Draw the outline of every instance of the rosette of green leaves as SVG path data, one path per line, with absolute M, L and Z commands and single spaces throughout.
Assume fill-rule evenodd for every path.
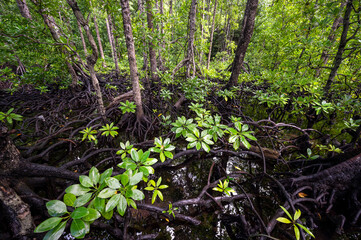
M 203 127 L 208 128 L 208 132 L 211 136 L 212 135 L 214 142 L 217 142 L 219 136 L 221 138 L 223 137 L 225 132 L 224 129 L 227 129 L 227 126 L 220 123 L 221 119 L 222 118 L 218 115 L 214 115 L 216 116 L 210 116 L 206 118 L 206 122 L 203 125 Z
M 221 180 L 220 180 L 216 188 L 215 186 L 212 190 L 220 192 L 225 193 L 230 196 L 231 194 L 231 192 L 236 192 L 230 187 L 229 186 L 229 181 L 227 178 L 226 181 L 225 179 L 223 183 Z
M 176 133 L 176 138 L 177 138 L 181 135 L 185 138 L 188 132 L 192 132 L 197 126 L 193 123 L 193 119 L 186 119 L 183 115 L 182 117 L 178 117 L 178 118 L 176 121 L 176 122 L 171 123 L 173 127 L 171 130 L 172 131 L 175 133 Z
M 97 207 L 102 209 L 105 213 L 111 216 L 113 215 L 113 211 L 116 207 L 118 212 L 122 217 L 124 215 L 126 210 L 129 205 L 136 209 L 137 207 L 135 201 L 139 201 L 144 199 L 144 195 L 143 192 L 137 189 L 137 185 L 143 178 L 143 172 L 133 172 L 132 170 L 128 170 L 122 174 L 112 177 L 108 177 L 104 179 L 106 186 L 97 196 L 99 203 L 94 203 L 94 205 L 97 204 Z
M 187 136 L 186 141 L 190 142 L 189 143 L 187 146 L 187 148 L 191 148 L 196 147 L 197 150 L 199 150 L 203 147 L 204 151 L 209 152 L 210 150 L 210 146 L 208 145 L 212 145 L 215 143 L 210 139 L 212 139 L 212 135 L 210 135 L 208 130 L 203 130 L 200 135 L 198 128 L 196 128 L 191 132 L 193 133 L 187 133 Z
M 295 211 L 295 213 L 293 217 L 291 215 L 284 207 L 280 206 L 281 208 L 286 214 L 289 218 L 289 219 L 282 217 L 277 218 L 276 220 L 280 222 L 288 224 L 292 224 L 293 226 L 296 239 L 299 240 L 300 238 L 300 232 L 299 228 L 303 229 L 304 231 L 314 238 L 316 238 L 315 237 L 311 231 L 306 227 L 296 222 L 300 217 L 301 216 L 301 212 L 299 209 Z
M 163 195 L 161 191 L 159 190 L 164 189 L 169 187 L 166 185 L 161 185 L 162 178 L 161 177 L 155 182 L 154 180 L 150 180 L 148 183 L 147 187 L 145 188 L 144 189 L 148 191 L 153 191 L 152 200 L 152 204 L 154 203 L 157 197 L 157 195 L 162 202 L 163 200 Z
M 173 155 L 171 151 L 173 151 L 175 148 L 176 147 L 170 144 L 170 140 L 171 139 L 167 138 L 163 141 L 163 140 L 160 136 L 159 140 L 158 138 L 155 138 L 154 142 L 155 146 L 150 149 L 150 151 L 155 152 L 160 154 L 160 159 L 163 163 L 165 161 L 166 157 L 172 159 L 173 159 Z
M 83 134 L 82 142 L 83 141 L 88 138 L 89 141 L 96 141 L 96 136 L 93 134 L 97 134 L 97 130 L 93 130 L 92 127 L 87 128 L 89 127 L 86 128 L 83 130 L 79 132 Z
M 13 120 L 18 121 L 22 121 L 22 116 L 18 114 L 13 113 L 11 112 L 15 109 L 13 108 L 9 109 L 6 113 L 2 112 L 0 112 L 0 121 L 6 122 L 5 121 L 6 118 L 6 121 L 10 124 L 14 123 L 13 122 Z
M 115 131 L 119 129 L 119 127 L 115 126 L 114 125 L 113 121 L 110 125 L 108 124 L 105 125 L 100 128 L 99 131 L 102 131 L 102 135 L 106 135 L 107 136 L 112 135 L 110 136 L 114 137 L 119 134 L 117 133 L 119 132 Z
M 120 103 L 121 106 L 118 108 L 121 109 L 123 114 L 128 113 L 135 113 L 136 107 L 135 103 L 133 102 L 129 102 L 128 99 L 125 103 L 123 102 Z
M 89 176 L 81 175 L 79 178 L 80 184 L 71 185 L 66 189 L 66 193 L 63 198 L 63 201 L 57 200 L 53 200 L 46 203 L 46 205 L 48 212 L 51 217 L 43 222 L 35 229 L 34 233 L 48 232 L 44 237 L 44 239 L 54 240 L 59 239 L 64 231 L 67 221 L 71 220 L 70 232 L 73 237 L 78 238 L 83 238 L 90 230 L 90 224 L 101 216 L 99 210 L 94 208 L 90 204 L 86 209 L 85 205 L 95 197 L 95 195 L 101 188 L 100 180 L 105 177 L 107 171 L 101 175 L 94 166 L 89 172 Z M 68 211 L 68 207 L 72 207 L 73 211 Z
M 233 146 L 236 151 L 240 146 L 241 142 L 248 150 L 251 146 L 251 145 L 246 138 L 256 141 L 257 139 L 251 134 L 255 133 L 253 131 L 249 131 L 249 127 L 247 124 L 243 124 L 243 126 L 241 122 L 234 122 L 235 128 L 233 128 L 229 127 L 228 130 L 229 131 L 231 135 L 229 138 L 229 143 L 233 143 Z
M 130 170 L 142 172 L 146 179 L 149 175 L 154 173 L 154 169 L 150 166 L 154 164 L 158 161 L 158 160 L 154 158 L 149 158 L 150 154 L 150 151 L 143 152 L 143 150 L 138 151 L 132 148 L 130 154 L 131 158 L 127 157 L 123 160 L 123 162 L 117 165 L 119 167 L 127 170 L 130 169 Z
M 124 159 L 127 155 L 128 153 L 129 155 L 132 149 L 137 150 L 136 148 L 133 148 L 133 144 L 132 146 L 128 140 L 125 144 L 122 142 L 120 142 L 120 145 L 121 149 L 116 152 L 117 155 L 121 155 L 121 158 Z

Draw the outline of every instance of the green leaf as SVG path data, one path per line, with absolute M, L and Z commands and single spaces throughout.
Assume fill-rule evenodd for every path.
M 154 191 L 158 193 L 157 194 L 161 201 L 163 201 L 163 193 L 162 195 L 161 191 L 157 190 Z
M 124 173 L 120 176 L 121 183 L 124 187 L 125 186 L 129 183 L 129 176 L 125 173 Z
M 77 208 L 72 212 L 71 217 L 73 219 L 80 219 L 84 217 L 89 214 L 89 212 L 87 208 L 83 207 L 78 207 L 80 208 Z
M 244 136 L 240 136 L 240 140 L 244 146 L 248 149 L 250 149 L 251 145 L 245 138 Z
M 299 227 L 300 227 L 307 233 L 314 238 L 315 238 L 315 237 L 311 231 L 307 228 L 304 226 L 300 224 L 296 223 Z
M 292 220 L 292 217 L 290 213 L 282 206 L 279 207 L 286 213 L 290 220 L 291 218 Z
M 165 160 L 165 156 L 163 152 L 160 152 L 160 158 L 161 162 L 164 162 Z
M 122 216 L 124 215 L 127 207 L 127 203 L 126 198 L 122 195 L 120 193 L 120 197 L 119 202 L 117 206 L 118 213 Z
M 110 188 L 115 189 L 119 189 L 121 186 L 118 180 L 113 177 L 109 177 L 105 179 L 105 182 Z
M 94 200 L 94 204 L 95 210 L 96 208 L 99 212 L 103 212 L 103 211 L 105 207 L 105 199 L 97 197 Z
M 157 195 L 156 191 L 154 191 L 152 197 L 152 203 L 153 205 L 156 199 Z
M 288 224 L 292 223 L 289 219 L 282 217 L 280 217 L 276 219 L 277 221 Z
M 100 175 L 100 184 L 103 184 L 106 178 L 110 177 L 112 175 L 113 169 L 114 168 L 110 168 L 106 170 Z
M 52 217 L 42 222 L 39 226 L 35 228 L 34 232 L 37 233 L 45 232 L 50 230 L 54 228 L 61 222 L 62 218 L 58 217 Z
M 85 224 L 81 219 L 76 219 L 74 220 L 73 220 L 71 225 L 70 228 L 71 235 L 76 238 L 82 238 L 86 235 L 87 231 Z
M 64 222 L 59 223 L 56 227 L 51 230 L 44 236 L 43 240 L 55 240 L 59 239 L 62 235 L 65 229 L 67 221 L 62 221 Z
M 92 208 L 88 208 L 89 213 L 85 217 L 81 218 L 85 221 L 89 222 L 94 221 L 100 217 L 101 215 L 97 210 Z
M 67 188 L 66 188 L 65 192 L 67 193 L 71 193 L 75 195 L 75 196 L 79 196 L 84 194 L 90 191 L 92 189 L 85 187 L 83 187 L 83 186 L 79 184 L 74 184 L 76 185 L 72 185 Z
M 55 217 L 61 216 L 67 212 L 67 209 L 65 203 L 61 201 L 57 200 L 53 200 L 46 203 L 46 207 L 47 207 L 49 215 Z
M 170 152 L 169 151 L 165 151 L 164 154 L 167 158 L 173 159 L 173 154 Z
M 137 209 L 137 206 L 135 202 L 131 199 L 127 198 L 126 200 L 128 204 L 129 205 L 133 207 L 135 209 Z
M 70 193 L 66 193 L 63 198 L 64 203 L 68 206 L 73 206 L 74 203 L 76 199 L 76 196 L 74 194 Z
M 133 192 L 133 193 L 131 197 L 132 198 L 135 200 L 139 200 L 137 201 L 143 200 L 145 196 L 144 196 L 143 192 L 137 189 L 135 189 L 131 191 Z
M 294 224 L 294 229 L 296 240 L 299 240 L 300 238 L 300 232 L 297 226 L 295 225 Z
M 297 212 L 295 212 L 293 220 L 296 221 L 298 218 L 299 220 L 300 215 L 301 217 L 301 212 L 298 208 L 298 210 L 295 211 Z
M 120 200 L 120 196 L 122 195 L 119 194 L 117 194 L 111 197 L 106 205 L 105 210 L 105 212 L 108 212 L 114 209 L 118 204 Z
M 92 167 L 89 173 L 89 177 L 94 185 L 98 184 L 98 183 L 100 179 L 100 175 L 98 169 L 96 167 Z
M 92 193 L 88 193 L 86 194 L 85 194 L 76 199 L 73 206 L 76 208 L 84 205 L 89 201 L 92 196 Z
M 142 179 L 143 178 L 143 174 L 144 173 L 140 172 L 138 173 L 137 173 L 130 177 L 129 184 L 130 185 L 135 185 L 139 183 Z
M 139 162 L 140 161 L 139 154 L 135 149 L 132 149 L 131 152 L 131 157 L 135 162 Z
M 101 213 L 104 218 L 108 220 L 112 218 L 114 211 L 112 210 L 108 212 L 103 211 L 102 213 Z
M 80 177 L 79 175 L 79 180 L 82 186 L 87 187 L 93 187 L 93 183 L 91 179 L 87 176 L 83 175 L 81 175 Z
M 203 142 L 202 143 L 202 147 L 207 153 L 211 150 L 210 149 L 209 145 Z
M 114 195 L 115 193 L 116 195 L 116 190 L 110 188 L 106 188 L 104 189 L 98 194 L 98 198 L 108 198 Z

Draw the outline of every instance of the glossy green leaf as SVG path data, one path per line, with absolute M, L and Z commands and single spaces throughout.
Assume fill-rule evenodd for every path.
M 37 233 L 45 232 L 50 230 L 54 228 L 61 222 L 62 218 L 58 217 L 53 217 L 44 221 L 35 228 L 34 232 Z
M 44 236 L 43 240 L 55 240 L 59 239 L 62 235 L 65 229 L 67 221 L 62 221 L 64 222 L 59 223 L 56 227 L 52 229 Z
M 76 196 L 74 194 L 70 193 L 66 193 L 63 198 L 64 203 L 68 206 L 73 206 L 74 203 L 76 199 Z
M 57 200 L 53 200 L 46 203 L 46 206 L 48 210 L 49 215 L 55 217 L 61 216 L 65 214 L 67 211 L 66 204 L 64 202 Z
M 70 228 L 71 235 L 76 238 L 83 238 L 87 232 L 87 230 L 84 222 L 80 219 L 76 219 L 74 220 L 73 220 L 71 225 Z
M 122 216 L 123 216 L 125 212 L 127 207 L 127 203 L 126 198 L 122 195 L 120 193 L 120 197 L 119 202 L 117 206 L 118 213 Z
M 67 193 L 71 193 L 75 195 L 75 196 L 79 196 L 84 194 L 90 191 L 92 189 L 85 187 L 83 187 L 83 186 L 79 184 L 74 184 L 76 185 L 72 185 L 67 188 L 66 188 L 65 192 Z
M 82 175 L 80 176 L 79 177 L 79 182 L 80 182 L 82 186 L 87 187 L 93 187 L 93 183 L 91 179 L 88 176 Z
M 129 184 L 130 185 L 135 185 L 139 183 L 142 179 L 143 178 L 143 174 L 144 173 L 140 172 L 138 173 L 137 173 L 130 177 Z
M 103 184 L 106 178 L 110 177 L 112 175 L 113 169 L 114 168 L 109 168 L 100 175 L 100 184 Z
M 98 210 L 100 212 L 102 212 L 104 210 L 105 206 L 105 199 L 97 197 L 94 200 L 94 208 Z
M 116 194 L 117 191 L 113 189 L 109 188 L 107 188 L 103 189 L 98 195 L 98 198 L 109 198 L 115 194 Z
M 92 167 L 90 171 L 89 172 L 89 177 L 94 185 L 98 184 L 100 179 L 100 175 L 98 169 L 96 167 Z
M 87 208 L 83 207 L 78 207 L 80 208 L 76 208 L 71 214 L 71 218 L 74 219 L 80 219 L 84 217 L 89 214 L 89 212 Z
M 137 189 L 132 190 L 133 193 L 131 197 L 132 199 L 137 200 L 139 201 L 144 199 L 145 196 L 144 196 L 143 192 Z
M 276 219 L 277 221 L 288 224 L 292 223 L 289 219 L 282 217 L 280 217 Z
M 118 204 L 120 200 L 121 195 L 119 194 L 115 194 L 117 195 L 113 195 L 109 200 L 106 205 L 105 210 L 105 212 L 108 212 L 114 209 Z
M 105 183 L 107 184 L 109 188 L 115 189 L 119 189 L 121 186 L 118 180 L 113 177 L 109 177 L 105 179 Z
M 97 210 L 92 208 L 88 208 L 89 213 L 85 217 L 81 218 L 85 221 L 89 222 L 94 221 L 100 217 L 101 215 Z
M 87 193 L 81 196 L 76 199 L 73 205 L 75 208 L 85 205 L 91 198 L 93 194 L 91 193 Z

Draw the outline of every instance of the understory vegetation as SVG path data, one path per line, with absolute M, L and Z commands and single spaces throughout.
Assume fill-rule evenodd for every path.
M 59 0 L 8 0 L 0 3 L 0 239 L 256 239 L 361 239 L 361 138 L 361 0 L 311 0 L 303 1 L 281 0 Z

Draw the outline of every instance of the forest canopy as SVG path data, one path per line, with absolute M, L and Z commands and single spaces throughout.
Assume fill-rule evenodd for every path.
M 7 0 L 0 3 L 0 239 L 274 239 L 360 239 L 361 207 L 360 183 L 361 165 L 361 0 L 353 0 L 102 0 Z

